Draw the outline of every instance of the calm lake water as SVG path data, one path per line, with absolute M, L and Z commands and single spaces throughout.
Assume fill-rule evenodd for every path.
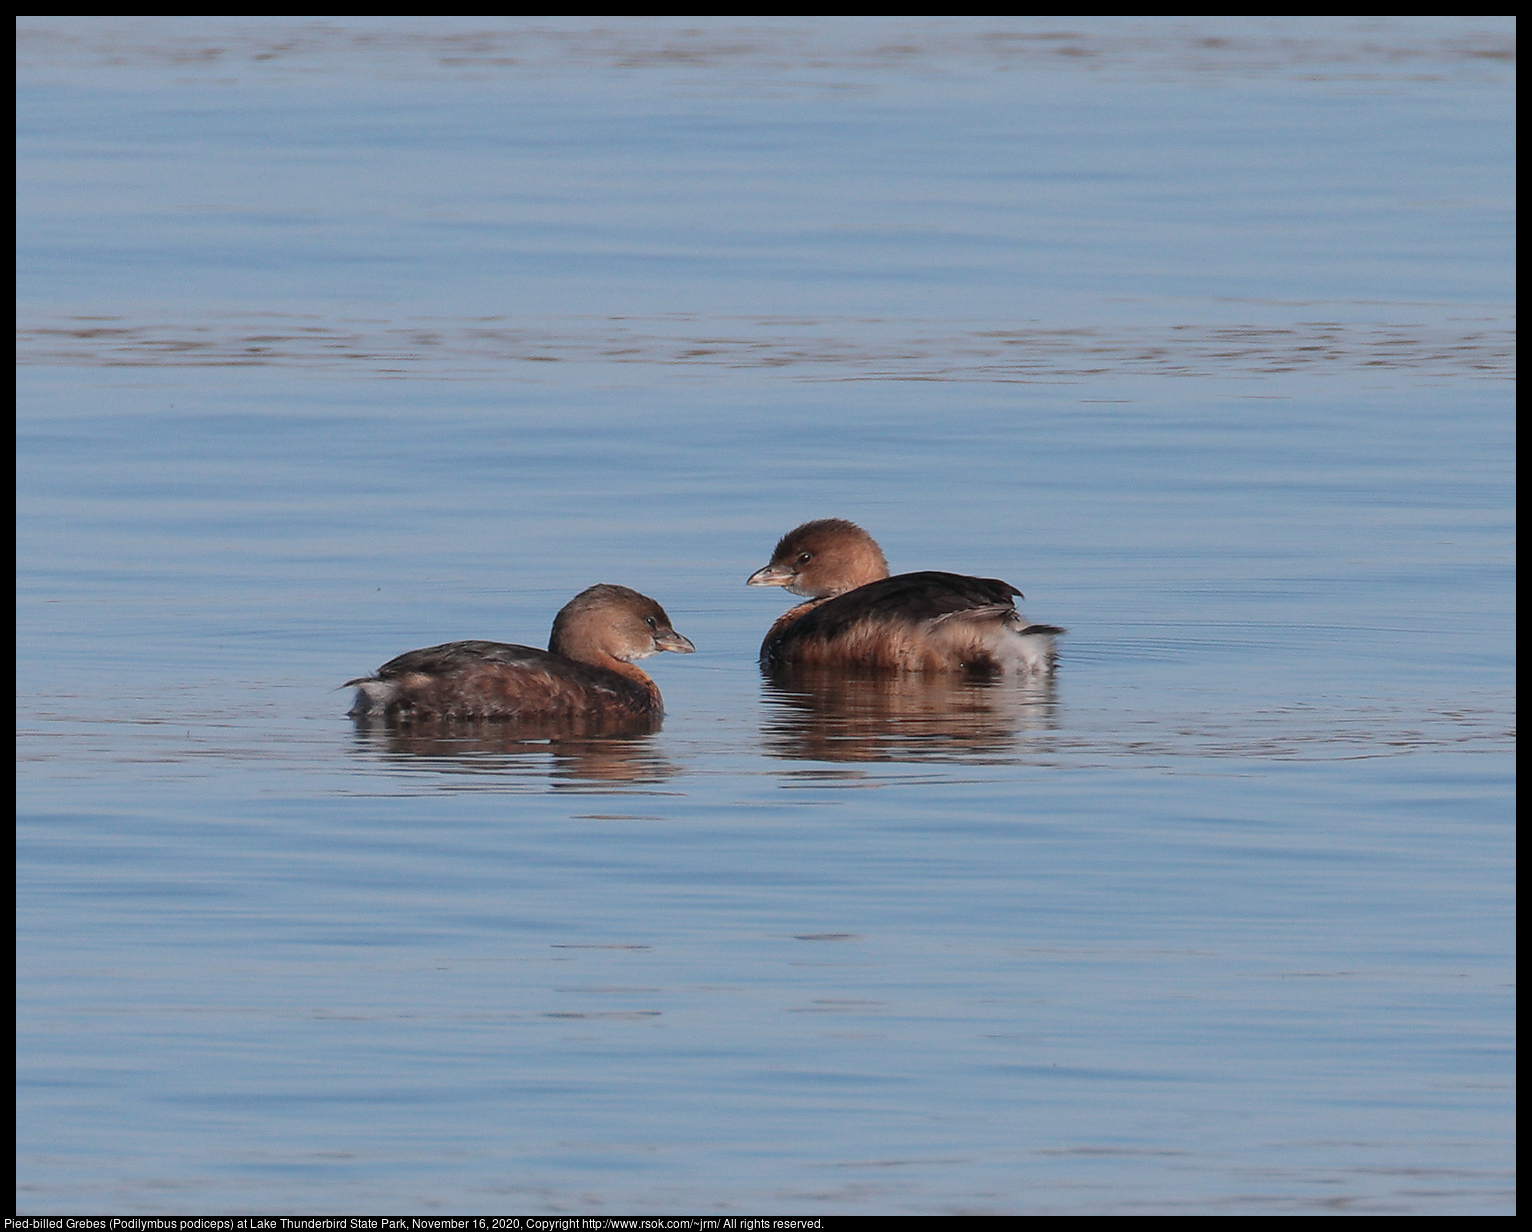
M 1513 1212 L 1514 493 L 1512 196 L 1514 29 L 1509 18 L 552 20 L 547 19 L 20 18 L 18 1209 L 21 1213 L 1509 1214 Z M 865 524 L 898 571 L 936 567 L 1012 581 L 1031 619 L 1069 626 L 1053 682 L 774 684 L 754 664 L 760 637 L 789 597 L 743 586 L 789 527 L 830 515 Z M 596 581 L 655 595 L 699 652 L 649 661 L 669 714 L 652 737 L 525 744 L 498 728 L 434 736 L 357 729 L 338 685 L 407 649 L 465 637 L 544 644 L 554 611 Z

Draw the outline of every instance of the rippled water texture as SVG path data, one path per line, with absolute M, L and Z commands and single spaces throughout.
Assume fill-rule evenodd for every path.
M 925 19 L 23 18 L 19 20 L 18 1209 L 22 1214 L 1510 1214 L 1514 1209 L 1513 974 L 1514 640 L 1512 146 L 1514 31 L 1509 18 Z M 851 517 L 877 537 L 895 570 L 943 569 L 1013 582 L 1029 619 L 1068 627 L 1054 678 L 992 681 L 760 673 L 755 652 L 788 596 L 743 585 L 787 529 L 811 517 Z M 698 653 L 646 660 L 669 711 L 653 734 L 579 739 L 467 723 L 401 729 L 352 724 L 342 683 L 411 648 L 475 637 L 543 645 L 557 608 L 598 581 L 656 596 Z

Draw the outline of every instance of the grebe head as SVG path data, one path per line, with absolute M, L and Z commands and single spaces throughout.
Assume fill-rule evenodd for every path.
M 746 580 L 745 585 L 777 585 L 809 599 L 827 599 L 889 576 L 889 565 L 872 536 L 860 527 L 839 518 L 821 518 L 783 534 L 767 568 L 759 568 Z
M 889 576 L 887 562 L 875 541 L 856 524 L 840 519 L 822 519 L 802 524 L 779 540 L 769 565 L 749 576 L 746 584 L 754 586 L 781 586 L 793 593 L 812 598 L 832 597 Z
M 578 594 L 555 616 L 549 642 L 549 651 L 575 661 L 599 664 L 610 658 L 626 663 L 664 651 L 691 653 L 696 647 L 673 629 L 670 619 L 658 602 L 626 587 L 599 583 Z

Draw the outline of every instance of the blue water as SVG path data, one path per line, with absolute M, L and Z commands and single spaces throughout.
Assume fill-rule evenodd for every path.
M 19 27 L 18 1204 L 19 1213 L 1505 1214 L 1514 1211 L 1512 25 L 1504 18 L 663 20 L 26 18 Z M 861 521 L 899 570 L 940 567 L 1013 581 L 1031 618 L 1069 627 L 1055 681 L 788 690 L 760 677 L 754 652 L 786 597 L 742 585 L 793 524 L 824 515 Z M 340 684 L 406 649 L 470 636 L 543 644 L 555 610 L 595 581 L 655 595 L 699 653 L 647 661 L 669 712 L 653 737 L 527 744 L 498 729 L 447 741 L 353 728 Z

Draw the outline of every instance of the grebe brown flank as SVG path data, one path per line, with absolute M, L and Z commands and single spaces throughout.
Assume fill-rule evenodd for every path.
M 351 716 L 378 716 L 393 720 L 472 719 L 569 723 L 584 726 L 663 715 L 660 690 L 633 661 L 664 651 L 693 653 L 694 645 L 673 629 L 670 619 L 658 602 L 626 587 L 602 584 L 587 588 L 563 607 L 554 620 L 547 650 L 489 641 L 460 641 L 408 652 L 384 664 L 374 675 L 346 682 L 358 689 Z
M 1055 637 L 1067 631 L 1057 626 L 1029 624 L 1013 605 L 1022 592 L 1004 581 L 931 571 L 890 576 L 883 553 L 871 536 L 851 521 L 824 518 L 801 525 L 781 538 L 768 565 L 746 579 L 751 586 L 781 586 L 810 600 L 786 611 L 774 622 L 760 649 L 762 665 L 856 667 L 919 671 L 966 671 L 976 674 L 1052 672 L 1056 661 Z

